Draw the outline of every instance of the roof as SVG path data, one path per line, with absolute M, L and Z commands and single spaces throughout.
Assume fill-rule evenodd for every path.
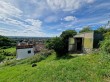
M 29 48 L 33 48 L 33 44 L 23 43 L 25 42 L 21 43 L 18 43 L 16 47 L 18 49 L 22 49 Z
M 91 33 L 93 36 L 94 32 L 86 32 L 84 33 L 80 33 L 74 36 L 74 38 L 80 38 L 87 37 L 91 37 Z

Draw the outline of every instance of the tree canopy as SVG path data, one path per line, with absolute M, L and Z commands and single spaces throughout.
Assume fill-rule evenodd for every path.
M 94 31 L 90 28 L 92 27 L 86 26 L 88 27 L 84 27 L 81 31 L 80 29 L 79 33 L 89 32 Z
M 11 39 L 7 38 L 9 37 L 1 36 L 0 34 L 0 48 L 7 48 L 15 45 L 17 43 Z
M 68 41 L 69 37 L 72 37 L 78 33 L 74 30 L 65 30 L 67 31 L 63 31 L 61 35 L 59 36 L 61 37 L 56 37 L 46 41 L 46 46 L 48 49 L 52 49 L 57 53 L 57 57 L 60 57 L 66 55 L 68 51 Z

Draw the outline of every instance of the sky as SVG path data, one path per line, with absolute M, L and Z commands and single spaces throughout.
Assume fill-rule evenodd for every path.
M 51 37 L 58 36 L 63 32 L 61 31 L 70 30 L 74 30 L 78 31 L 87 26 L 90 26 L 92 29 L 96 29 L 107 24 L 107 23 L 110 19 L 110 0 L 0 0 L 0 35 L 9 36 L 25 36 L 44 37 Z

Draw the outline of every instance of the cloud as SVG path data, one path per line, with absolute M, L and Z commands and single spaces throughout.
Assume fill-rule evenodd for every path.
M 17 17 L 22 15 L 20 14 L 24 13 L 22 11 L 11 4 L 7 2 L 1 1 L 0 2 L 0 17 L 12 16 Z
M 0 34 L 8 36 L 14 35 L 15 36 L 21 35 L 22 36 L 45 36 L 45 32 L 44 34 L 41 28 L 43 27 L 42 26 L 42 21 L 41 21 L 37 19 L 36 20 L 29 18 L 31 19 L 24 18 L 26 19 L 20 17 L 23 16 L 24 13 L 20 9 L 16 7 L 12 4 L 7 1 L 6 2 L 2 0 L 0 2 L 0 23 L 4 24 L 8 26 L 10 25 L 14 28 L 12 29 L 9 28 L 11 27 L 7 28 L 9 27 L 4 28 L 4 29 L 0 27 Z M 34 0 L 32 1 L 34 4 Z M 19 30 L 16 29 L 20 28 L 19 29 Z
M 73 16 L 67 16 L 63 19 L 66 21 L 75 21 L 77 18 Z
M 29 25 L 30 27 L 36 30 L 39 30 L 41 27 L 42 23 L 43 22 L 39 20 L 29 19 L 24 20 L 32 25 Z
M 94 0 L 47 0 L 47 2 L 49 6 L 52 10 L 59 10 L 66 11 L 70 11 L 78 9 L 84 4 L 89 4 L 94 2 Z

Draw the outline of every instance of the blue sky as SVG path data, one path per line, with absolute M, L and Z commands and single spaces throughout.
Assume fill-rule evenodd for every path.
M 78 31 L 85 27 L 86 26 L 91 26 L 93 30 L 94 29 L 95 29 L 106 24 L 110 19 L 110 0 L 0 0 L 0 35 L 11 36 L 26 36 L 45 37 L 49 37 L 58 36 L 60 35 L 62 31 L 70 29 Z

